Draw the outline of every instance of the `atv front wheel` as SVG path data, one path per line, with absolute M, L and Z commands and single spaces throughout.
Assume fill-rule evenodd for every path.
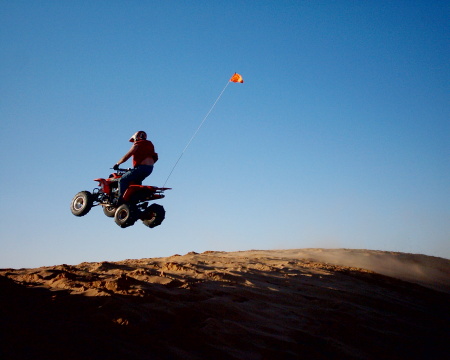
M 152 204 L 146 209 L 141 217 L 143 224 L 150 228 L 153 228 L 161 224 L 162 222 L 165 218 L 165 212 L 164 207 L 158 204 Z
M 104 214 L 108 217 L 115 217 L 116 207 L 110 205 L 106 205 L 104 206 L 103 207 L 102 205 Z
M 118 207 L 115 213 L 114 218 L 116 224 L 122 228 L 125 228 L 134 225 L 137 219 L 136 215 L 136 211 L 133 207 L 126 204 L 122 204 L 122 205 Z
M 75 196 L 72 200 L 70 208 L 73 215 L 80 217 L 86 215 L 91 209 L 93 205 L 93 195 L 88 191 L 82 191 L 75 195 Z

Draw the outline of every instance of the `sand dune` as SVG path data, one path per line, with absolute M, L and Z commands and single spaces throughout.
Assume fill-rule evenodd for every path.
M 450 260 L 428 256 L 365 250 L 296 249 L 290 250 L 191 253 L 168 257 L 45 267 L 34 269 L 0 269 L 0 310 L 1 335 L 0 359 L 297 359 L 444 359 L 449 355 L 450 325 Z

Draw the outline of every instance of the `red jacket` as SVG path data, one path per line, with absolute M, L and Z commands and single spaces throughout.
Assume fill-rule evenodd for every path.
M 149 157 L 153 158 L 154 162 L 158 161 L 157 160 L 157 155 L 155 152 L 154 146 L 151 141 L 147 140 L 139 140 L 134 142 L 133 146 L 136 147 L 134 152 L 133 155 L 133 167 L 140 165 L 143 160 Z

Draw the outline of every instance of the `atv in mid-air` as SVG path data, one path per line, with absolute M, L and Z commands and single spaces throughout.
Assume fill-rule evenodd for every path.
M 155 203 L 149 205 L 149 201 L 165 198 L 164 191 L 171 188 L 161 188 L 152 186 L 136 185 L 134 184 L 130 185 L 123 195 L 123 200 L 119 206 L 117 206 L 118 192 L 118 180 L 129 170 L 125 169 L 117 169 L 115 173 L 111 174 L 107 179 L 101 178 L 93 179 L 99 183 L 99 188 L 95 188 L 92 192 L 86 191 L 79 192 L 72 200 L 70 208 L 72 213 L 76 216 L 80 217 L 85 215 L 90 211 L 93 206 L 102 205 L 105 216 L 113 217 L 117 225 L 123 228 L 131 226 L 139 219 L 147 226 L 151 228 L 155 227 L 161 224 L 165 217 L 165 212 L 164 207 Z

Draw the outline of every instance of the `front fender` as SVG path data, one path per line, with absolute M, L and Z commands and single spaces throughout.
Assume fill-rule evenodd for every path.
M 102 178 L 96 178 L 98 179 L 94 179 L 94 181 L 97 181 L 99 186 L 100 186 L 103 192 L 109 194 L 110 190 L 110 186 L 108 181 L 106 179 Z

